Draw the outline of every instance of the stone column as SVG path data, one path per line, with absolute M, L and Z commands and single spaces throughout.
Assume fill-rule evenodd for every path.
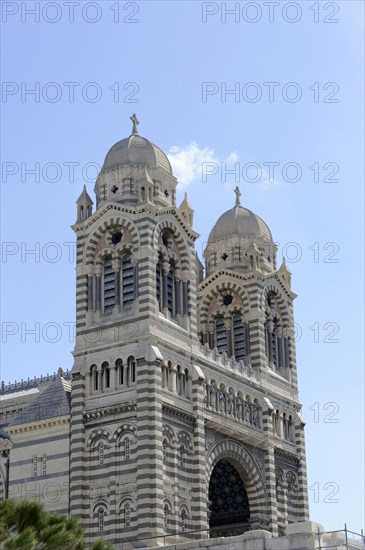
M 89 514 L 89 489 L 87 475 L 89 463 L 88 455 L 85 456 L 85 431 L 83 419 L 83 411 L 85 407 L 85 379 L 78 368 L 78 372 L 72 372 L 72 393 L 70 435 L 70 472 L 69 505 L 70 513 L 79 517 L 81 526 L 87 529 Z
M 210 349 L 213 349 L 215 346 L 215 326 L 214 322 L 210 321 L 208 324 L 208 341 Z
M 284 362 L 283 337 L 283 331 L 281 325 L 278 325 L 277 330 L 277 337 L 278 365 L 278 369 L 282 371 L 284 366 Z
M 209 344 L 208 340 L 207 323 L 202 323 L 201 326 L 201 333 L 202 343 L 204 346 L 207 342 Z
M 245 322 L 244 324 L 245 334 L 245 344 L 246 354 L 246 358 L 249 358 L 250 354 L 250 332 L 249 323 Z
M 282 333 L 283 339 L 283 359 L 284 367 L 286 370 L 289 366 L 289 356 L 288 337 L 288 327 L 284 324 Z
M 182 283 L 183 305 L 183 315 L 186 316 L 187 316 L 189 312 L 188 293 L 188 283 L 187 281 L 183 281 Z
M 94 390 L 94 376 L 91 372 L 90 370 L 90 366 L 88 363 L 88 367 L 85 371 L 85 395 L 88 396 L 92 394 Z
M 232 319 L 230 318 L 225 318 L 224 321 L 224 325 L 226 330 L 227 348 L 227 357 L 231 357 L 233 352 L 232 339 Z
M 298 455 L 300 460 L 298 468 L 298 486 L 299 486 L 297 502 L 296 504 L 298 512 L 298 517 L 297 521 L 309 521 L 309 508 L 308 499 L 307 476 L 306 456 L 305 447 L 305 441 L 304 430 L 305 424 L 301 416 L 297 412 L 297 419 L 295 423 L 295 441 Z
M 267 495 L 267 512 L 269 525 L 268 528 L 271 532 L 273 536 L 278 536 L 277 515 L 276 486 L 275 463 L 274 445 L 270 444 L 265 452 L 264 466 L 265 470 L 265 480 Z M 269 443 L 273 441 L 272 432 L 273 434 L 272 414 L 273 410 L 270 406 L 266 411 L 263 411 L 263 431 Z
M 136 501 L 138 505 L 138 538 L 147 546 L 160 546 L 163 541 L 164 530 L 163 509 L 163 461 L 162 438 L 162 411 L 161 386 L 161 364 L 162 358 L 158 349 L 148 345 L 146 349 L 142 348 L 136 353 L 138 377 L 137 408 L 136 412 L 138 437 L 137 442 L 137 488 Z
M 95 283 L 95 310 L 101 312 L 101 283 L 102 275 L 101 270 L 102 272 L 102 266 L 98 266 L 98 269 L 96 270 Z
M 138 262 L 132 258 L 133 269 L 134 279 L 134 298 L 137 298 L 139 295 L 139 288 L 138 269 Z
M 265 349 L 265 328 L 264 324 L 266 319 L 265 313 L 256 308 L 250 311 L 250 313 L 246 315 L 246 319 L 249 324 L 250 359 L 252 367 L 262 370 L 267 369 L 267 361 Z M 258 302 L 259 297 L 254 301 Z
M 111 390 L 115 390 L 117 387 L 117 383 L 118 381 L 117 376 L 118 378 L 117 368 L 115 365 L 111 365 L 109 366 L 110 378 L 110 388 Z
M 181 311 L 181 287 L 180 274 L 180 270 L 176 268 L 175 274 L 175 278 L 174 282 L 175 288 L 175 313 L 176 315 L 180 315 Z
M 191 470 L 189 474 L 191 478 L 191 493 L 192 497 L 190 526 L 192 531 L 198 531 L 194 534 L 190 535 L 191 538 L 202 539 L 207 539 L 209 535 L 208 526 L 208 490 L 206 478 L 206 463 L 205 458 L 206 454 L 205 443 L 204 410 L 205 387 L 204 380 L 204 374 L 197 369 L 197 376 L 192 382 L 192 392 L 193 410 L 195 418 L 195 423 L 193 436 L 194 454 L 194 460 L 191 465 Z
M 176 365 L 172 365 L 171 370 L 170 389 L 175 395 L 177 392 L 177 367 Z
M 274 326 L 273 321 L 269 320 L 266 325 L 267 329 L 268 349 L 268 359 L 269 365 L 272 369 L 273 367 L 273 352 L 272 335 Z
M 92 275 L 88 275 L 87 278 L 87 286 L 88 298 L 87 307 L 88 311 L 93 311 L 94 307 L 93 290 L 94 276 Z

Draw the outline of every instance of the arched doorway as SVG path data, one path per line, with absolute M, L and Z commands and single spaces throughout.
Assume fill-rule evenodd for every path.
M 237 535 L 243 533 L 249 529 L 250 509 L 247 494 L 244 483 L 238 471 L 231 461 L 223 459 L 218 462 L 214 468 L 210 479 L 209 488 L 210 514 L 210 536 L 212 537 Z

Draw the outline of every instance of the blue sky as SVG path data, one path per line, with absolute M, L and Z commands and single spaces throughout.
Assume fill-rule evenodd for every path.
M 170 154 L 180 185 L 178 202 L 186 191 L 195 210 L 194 226 L 201 235 L 196 247 L 200 255 L 215 220 L 234 204 L 233 189 L 239 180 L 243 204 L 266 220 L 279 247 L 279 259 L 286 254 L 296 294 L 295 313 L 298 330 L 297 348 L 301 402 L 307 423 L 306 435 L 311 518 L 331 529 L 341 529 L 345 521 L 356 532 L 363 527 L 363 340 L 363 36 L 364 5 L 361 1 L 335 2 L 280 2 L 278 7 L 266 2 L 240 2 L 235 14 L 223 13 L 235 7 L 235 2 L 82 2 L 71 7 L 64 2 L 38 3 L 38 14 L 35 2 L 2 2 L 2 259 L 2 353 L 1 378 L 7 382 L 72 367 L 72 324 L 75 318 L 75 266 L 73 260 L 73 233 L 69 226 L 76 220 L 75 202 L 85 182 L 91 195 L 97 170 L 111 145 L 131 132 L 130 114 L 136 112 L 140 121 L 139 132 Z M 34 327 L 36 335 L 26 332 Z

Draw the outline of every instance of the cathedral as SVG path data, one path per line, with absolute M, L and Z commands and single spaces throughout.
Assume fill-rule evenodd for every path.
M 165 152 L 138 133 L 139 120 L 133 114 L 131 135 L 111 146 L 95 184 L 95 208 L 85 186 L 77 202 L 77 219 L 73 227 L 77 244 L 76 285 L 76 338 L 72 371 L 1 387 L 0 448 L 0 498 L 30 499 L 42 502 L 47 510 L 78 516 L 90 543 L 102 538 L 115 544 L 117 548 L 144 548 L 193 540 L 240 535 L 262 528 L 274 537 L 285 536 L 291 524 L 309 521 L 304 426 L 298 394 L 293 309 L 295 294 L 291 288 L 291 275 L 284 261 L 278 266 L 274 241 L 268 225 L 242 203 L 238 186 L 232 193 L 232 207 L 213 222 L 202 264 L 195 249 L 194 211 L 186 195 L 181 204 L 176 206 L 177 181 Z

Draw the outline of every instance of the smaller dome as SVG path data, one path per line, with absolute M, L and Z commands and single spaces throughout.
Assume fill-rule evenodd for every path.
M 211 243 L 230 236 L 249 236 L 262 238 L 268 241 L 272 242 L 272 237 L 270 229 L 262 219 L 251 211 L 239 205 L 236 206 L 222 214 L 211 231 L 207 242 Z
M 135 133 L 113 145 L 106 155 L 102 170 L 106 170 L 125 165 L 129 165 L 153 167 L 157 167 L 173 176 L 171 165 L 165 153 L 158 147 L 145 138 Z

